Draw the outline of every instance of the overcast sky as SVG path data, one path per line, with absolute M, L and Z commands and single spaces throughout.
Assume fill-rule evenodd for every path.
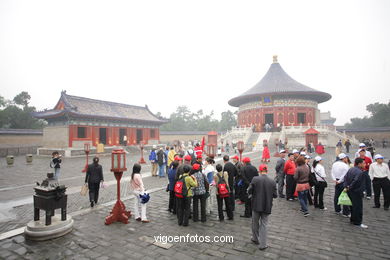
M 228 109 L 237 110 L 227 104 L 228 100 L 250 89 L 264 76 L 272 62 L 272 56 L 276 54 L 282 67 L 292 78 L 305 85 L 331 94 L 333 99 L 320 105 L 321 112 L 331 111 L 338 125 L 346 123 L 350 118 L 367 115 L 366 105 L 375 102 L 388 102 L 390 98 L 390 2 L 385 0 L 349 1 L 274 1 L 183 1 L 95 1 L 34 1 L 0 0 L 0 95 L 10 100 L 21 91 L 28 91 L 32 97 L 31 102 L 38 109 L 53 108 L 60 96 L 61 90 L 66 90 L 68 94 L 142 106 L 147 104 L 154 113 L 159 112 L 168 117 L 179 105 L 187 105 L 193 111 L 200 109 L 208 112 L 212 110 L 217 114 Z

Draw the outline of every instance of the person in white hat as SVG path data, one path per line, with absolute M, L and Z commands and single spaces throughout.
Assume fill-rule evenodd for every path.
M 355 159 L 359 157 L 360 157 L 359 151 L 360 153 L 361 149 L 364 149 L 366 151 L 365 156 L 369 157 L 372 161 L 373 158 L 371 152 L 366 149 L 367 148 L 365 144 L 364 143 L 360 143 L 359 145 L 359 149 L 358 150 L 355 154 Z
M 313 170 L 315 174 L 316 178 L 318 182 L 315 186 L 314 199 L 314 207 L 323 210 L 327 210 L 326 206 L 325 208 L 324 206 L 323 197 L 326 186 L 327 188 L 327 183 L 325 179 L 326 177 L 325 169 L 323 165 L 322 164 L 323 162 L 322 157 L 318 156 L 317 155 L 314 159 L 313 166 Z
M 369 175 L 372 181 L 374 192 L 374 204 L 373 208 L 380 208 L 380 194 L 382 189 L 384 200 L 384 209 L 389 211 L 390 201 L 390 172 L 389 167 L 383 163 L 384 156 L 378 154 L 374 156 L 375 162 L 370 165 L 369 170 Z
M 350 208 L 347 206 L 343 206 L 342 211 L 341 213 L 341 207 L 338 203 L 338 199 L 344 188 L 344 177 L 348 171 L 350 167 L 349 166 L 349 159 L 347 155 L 341 152 L 338 156 L 338 160 L 332 164 L 331 174 L 332 178 L 335 183 L 334 204 L 335 213 L 337 214 L 341 214 L 346 217 L 349 217 L 350 213 Z

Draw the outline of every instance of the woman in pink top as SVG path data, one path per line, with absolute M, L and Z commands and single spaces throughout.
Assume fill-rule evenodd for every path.
M 135 197 L 134 202 L 134 214 L 137 221 L 140 221 L 144 223 L 148 223 L 150 222 L 146 217 L 146 203 L 141 203 L 141 199 L 139 195 L 143 193 L 145 191 L 140 170 L 141 172 L 141 165 L 137 163 L 135 163 L 133 167 L 133 172 L 132 172 L 130 184 L 131 184 L 132 191 Z

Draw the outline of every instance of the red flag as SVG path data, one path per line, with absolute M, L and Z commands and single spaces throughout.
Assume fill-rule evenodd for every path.
M 204 151 L 205 141 L 205 137 L 203 137 L 201 143 L 200 148 L 201 146 L 202 153 Z

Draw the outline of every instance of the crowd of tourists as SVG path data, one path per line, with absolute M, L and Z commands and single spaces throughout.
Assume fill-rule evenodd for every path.
M 389 210 L 390 202 L 390 176 L 389 165 L 384 163 L 384 157 L 379 154 L 373 155 L 367 148 L 366 144 L 361 143 L 354 156 L 341 152 L 337 154 L 336 160 L 332 165 L 330 173 L 325 172 L 324 160 L 321 156 L 325 150 L 315 154 L 312 159 L 310 152 L 306 148 L 294 149 L 290 152 L 282 148 L 274 155 L 279 157 L 276 163 L 275 170 L 276 175 L 273 180 L 266 175 L 269 171 L 267 164 L 270 160 L 270 151 L 265 143 L 262 156 L 262 163 L 257 169 L 251 162 L 251 158 L 245 156 L 241 161 L 237 155 L 232 156 L 224 155 L 221 164 L 216 164 L 214 158 L 204 156 L 202 145 L 196 144 L 194 148 L 183 152 L 178 152 L 174 147 L 160 148 L 154 146 L 149 155 L 152 176 L 167 177 L 168 181 L 166 189 L 169 195 L 168 211 L 177 216 L 177 223 L 181 226 L 189 226 L 189 218 L 194 222 L 206 222 L 212 212 L 216 212 L 220 222 L 234 220 L 235 204 L 244 204 L 244 211 L 239 216 L 245 218 L 252 218 L 252 242 L 258 245 L 261 250 L 267 249 L 266 239 L 268 218 L 272 209 L 272 200 L 277 197 L 284 198 L 289 202 L 299 201 L 300 209 L 304 217 L 310 216 L 310 206 L 319 210 L 327 210 L 324 200 L 324 193 L 328 185 L 327 176 L 331 177 L 335 186 L 334 195 L 334 210 L 336 214 L 349 218 L 351 223 L 362 228 L 368 228 L 363 222 L 363 198 L 370 200 L 374 189 L 374 203 L 373 208 L 381 208 L 380 197 L 382 191 L 384 200 L 383 210 Z M 134 213 L 136 220 L 146 223 L 150 222 L 146 215 L 146 204 L 142 200 L 142 195 L 145 191 L 141 174 L 141 168 L 140 164 L 134 164 L 130 182 L 132 191 L 135 196 L 134 207 Z M 99 158 L 95 157 L 92 164 L 87 167 L 85 182 L 89 188 L 91 207 L 98 202 L 99 192 L 99 184 L 103 184 L 103 177 L 102 168 L 99 164 Z M 348 203 L 340 203 L 340 197 L 347 198 Z M 53 161 L 58 162 L 58 156 L 53 154 Z

